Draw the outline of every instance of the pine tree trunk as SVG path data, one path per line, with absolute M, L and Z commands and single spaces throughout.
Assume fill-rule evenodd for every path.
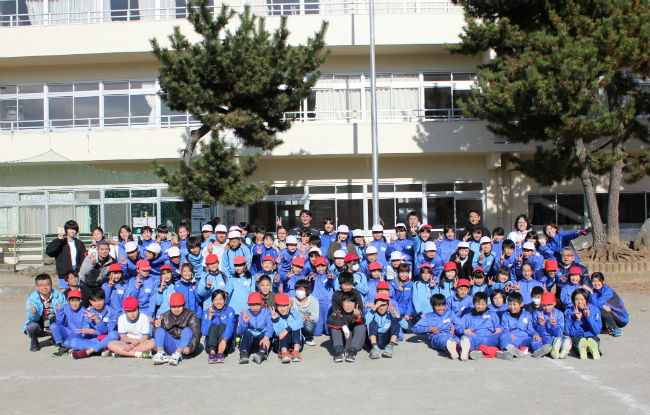
M 620 242 L 619 227 L 619 210 L 620 188 L 622 177 L 622 173 L 624 165 L 622 144 L 616 141 L 613 145 L 614 162 L 611 166 L 610 174 L 608 208 L 607 221 L 607 240 L 608 244 L 617 244 Z
M 211 128 L 207 125 L 203 125 L 198 129 L 190 131 L 190 136 L 185 149 L 183 153 L 183 159 L 185 164 L 189 166 L 190 163 L 195 150 L 201 138 L 210 132 Z M 183 202 L 182 209 L 182 214 L 184 218 L 191 219 L 191 212 L 193 201 L 189 199 L 185 198 Z
M 603 250 L 607 247 L 607 242 L 603 222 L 600 215 L 594 186 L 592 178 L 592 173 L 587 160 L 587 151 L 582 139 L 576 139 L 576 153 L 580 170 L 580 175 L 587 207 L 589 217 L 592 227 L 593 243 L 592 248 L 596 253 Z

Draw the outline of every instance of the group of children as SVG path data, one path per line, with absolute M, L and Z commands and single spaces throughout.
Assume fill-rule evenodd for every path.
M 372 227 L 372 240 L 368 243 L 362 233 L 352 232 L 343 224 L 334 232 L 330 222 L 330 231 L 314 237 L 307 228 L 298 238 L 279 231 L 277 239 L 260 226 L 249 236 L 246 228 L 204 225 L 201 238 L 190 235 L 187 227 L 180 225 L 176 239 L 168 242 L 166 229 L 158 229 L 155 241 L 152 229 L 144 229 L 140 244 L 132 240 L 129 227 L 122 227 L 113 262 L 100 289 L 80 290 L 73 271 L 66 276 L 67 288 L 54 292 L 49 274 L 36 276 L 36 288 L 25 304 L 28 318 L 22 330 L 31 338 L 31 351 L 40 349 L 39 337 L 51 335 L 58 356 L 70 353 L 76 360 L 98 353 L 104 356 L 152 357 L 154 364 L 178 365 L 185 358 L 205 348 L 209 363 L 221 363 L 238 349 L 240 363 L 263 363 L 273 352 L 282 363 L 300 362 L 304 345 L 314 346 L 316 336 L 330 336 L 334 362 L 354 361 L 361 350 L 368 349 L 370 359 L 391 358 L 405 333 L 427 334 L 430 346 L 459 360 L 493 357 L 509 360 L 526 356 L 564 358 L 573 350 L 581 358 L 600 359 L 599 335 L 604 331 L 618 337 L 629 316 L 619 296 L 607 285 L 601 272 L 590 275 L 578 262 L 571 246 L 548 247 L 543 255 L 535 235 L 522 239 L 519 245 L 503 237 L 503 230 L 496 229 L 492 237 L 483 236 L 480 226 L 462 241 L 456 240 L 453 229 L 449 228 L 436 240 L 431 238 L 431 226 L 422 225 L 416 235 L 409 235 L 405 224 L 396 225 L 397 240 L 387 241 L 379 224 Z

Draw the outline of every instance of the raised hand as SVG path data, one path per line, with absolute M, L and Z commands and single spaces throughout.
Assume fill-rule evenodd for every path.
M 334 275 L 330 272 L 328 272 L 328 279 L 334 279 Z
M 208 278 L 206 282 L 206 289 L 208 289 L 208 290 L 212 288 L 213 281 L 212 278 Z M 258 278 L 259 280 L 259 277 Z
M 518 257 L 518 258 L 517 262 L 520 267 L 523 263 L 523 254 L 520 254 Z
M 259 255 L 263 254 L 262 253 L 262 251 L 261 246 L 258 246 L 257 253 Z
M 466 242 L 470 239 L 470 233 L 468 233 L 463 237 L 463 241 Z
M 443 241 L 444 239 L 444 235 L 441 233 L 439 233 L 437 240 L 439 241 Z
M 279 264 L 282 261 L 284 257 L 283 255 L 279 255 L 275 262 L 277 263 L 275 264 Z
M 211 321 L 215 313 L 215 308 L 212 306 L 210 306 L 208 312 L 208 319 Z
M 500 257 L 500 261 L 502 265 L 505 261 L 505 253 L 502 253 Z
M 275 307 L 272 307 L 270 308 L 271 312 L 271 316 L 273 320 L 277 319 L 278 317 L 278 315 L 276 311 Z
M 552 326 L 555 326 L 557 323 L 556 317 L 556 313 L 552 313 L 551 315 L 550 322 Z
M 139 289 L 142 285 L 142 280 L 139 274 L 137 275 L 136 284 L 136 288 Z
M 400 317 L 400 315 L 397 309 L 392 305 L 390 305 L 389 308 L 391 314 L 395 317 L 399 319 Z
M 279 276 L 276 274 L 274 278 L 274 283 L 279 283 L 280 281 Z
M 121 254 L 120 260 L 121 264 L 126 265 L 127 263 L 127 262 L 126 258 L 122 255 Z
M 250 316 L 247 311 L 248 310 L 242 309 L 242 319 L 244 322 L 245 323 L 249 323 L 250 319 Z
M 587 305 L 583 311 L 584 316 L 589 317 L 590 315 L 590 309 L 588 305 Z
M 538 315 L 538 320 L 540 325 L 544 326 L 546 322 L 546 320 L 543 313 L 540 312 Z
M 56 307 L 57 312 L 58 311 L 61 310 L 62 305 L 60 304 L 62 303 L 58 303 Z
M 575 306 L 574 311 L 574 313 L 576 317 L 577 321 L 580 321 L 583 315 L 583 314 L 579 309 L 577 306 Z
M 90 260 L 91 264 L 95 265 L 97 262 L 97 258 L 95 253 L 92 253 L 91 258 Z
M 361 311 L 359 309 L 358 305 L 355 305 L 355 308 L 353 312 L 355 318 L 359 319 L 361 316 Z

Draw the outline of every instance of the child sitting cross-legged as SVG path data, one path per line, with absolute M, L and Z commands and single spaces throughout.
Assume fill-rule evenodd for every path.
M 447 309 L 446 300 L 443 294 L 434 294 L 430 301 L 433 311 L 425 314 L 412 328 L 413 332 L 417 334 L 424 333 L 428 333 L 431 347 L 437 350 L 443 351 L 447 351 L 452 359 L 459 359 L 460 339 L 457 334 L 462 333 L 462 329 L 458 324 L 458 319 L 452 311 Z
M 368 310 L 366 314 L 366 322 L 370 344 L 371 344 L 370 359 L 377 359 L 381 356 L 391 358 L 393 354 L 393 348 L 397 343 L 400 327 L 404 329 L 408 327 L 408 322 L 400 314 L 396 308 L 389 304 L 390 298 L 388 293 L 379 293 L 375 296 L 373 309 Z

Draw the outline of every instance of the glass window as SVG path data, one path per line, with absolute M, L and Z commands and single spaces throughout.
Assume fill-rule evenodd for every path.
M 163 188 L 162 190 L 161 188 L 161 197 L 167 197 L 178 198 L 182 196 L 172 192 L 171 190 L 167 188 Z
M 621 193 L 619 201 L 619 218 L 620 224 L 625 224 L 629 226 L 636 226 L 640 227 L 644 223 L 645 218 L 644 193 Z
M 382 225 L 389 228 L 393 227 L 395 223 L 395 210 L 394 199 L 379 199 L 379 217 Z M 373 199 L 369 198 L 368 205 L 368 210 L 369 224 L 372 225 L 373 217 L 373 209 L 374 205 L 372 200 Z
M 156 212 L 156 204 L 152 203 L 131 203 L 131 219 L 129 223 L 132 227 L 133 223 L 132 219 L 136 217 L 156 217 L 157 213 Z
M 110 189 L 105 191 L 105 198 L 129 198 L 129 190 L 125 189 Z
M 43 97 L 38 99 L 18 99 L 18 124 L 19 128 L 43 128 L 44 112 L 44 101 Z
M 79 226 L 80 233 L 90 233 L 95 227 L 99 226 L 100 222 L 100 209 L 99 205 L 86 205 L 82 206 L 75 206 L 75 220 L 78 222 Z M 116 235 L 115 233 L 104 232 L 107 238 Z
M 528 195 L 528 210 L 530 217 L 531 223 L 536 226 L 541 226 L 550 221 L 554 222 L 556 221 L 555 212 L 555 195 L 551 194 L 552 195 Z
M 455 203 L 456 203 L 456 230 L 463 229 L 468 221 L 469 210 L 476 210 L 481 213 L 482 218 L 483 216 L 482 205 L 482 201 L 477 199 L 457 199 Z
M 130 95 L 130 106 L 131 124 L 153 124 L 155 123 L 153 107 L 158 98 L 154 95 Z
M 431 87 L 424 89 L 425 95 L 425 114 L 426 118 L 448 118 L 451 107 L 451 87 Z
M 258 223 L 265 226 L 267 229 L 267 231 L 275 231 L 275 202 L 258 202 L 250 206 L 249 211 L 249 223 L 254 224 Z
M 288 186 L 286 187 L 276 187 L 276 194 L 279 195 L 303 195 L 305 191 L 303 186 Z
M 100 199 L 100 192 L 98 191 L 76 191 L 75 194 L 75 198 L 77 201 L 81 201 L 94 200 Z
M 0 207 L 0 234 L 11 234 L 18 233 L 18 207 Z
M 471 99 L 472 95 L 472 91 L 470 90 L 462 90 L 454 89 L 453 94 L 453 108 L 458 110 L 454 112 L 454 116 L 459 117 L 463 115 L 458 104 L 459 100 L 464 100 L 466 101 Z
M 72 205 L 62 206 L 53 206 L 48 206 L 49 224 L 48 233 L 57 233 L 57 228 L 62 227 L 65 222 L 74 218 L 74 208 Z
M 17 101 L 14 99 L 10 100 L 0 100 L 0 129 L 7 130 L 12 130 L 17 128 L 18 112 Z
M 73 97 L 61 97 L 59 98 L 48 98 L 48 107 L 50 124 L 54 127 L 61 126 L 71 126 L 73 123 Z
M 300 211 L 304 208 L 304 203 L 300 200 L 289 200 L 285 201 L 277 201 L 276 208 L 277 216 L 281 218 L 283 226 L 290 228 L 295 227 L 299 222 L 299 215 Z
M 420 184 L 399 184 L 395 185 L 395 191 L 398 192 L 421 192 L 422 190 L 422 185 Z
M 309 194 L 334 194 L 335 192 L 335 186 L 314 186 L 310 185 L 308 188 Z
M 66 191 L 64 192 L 49 192 L 48 195 L 48 200 L 51 201 L 73 201 L 74 199 L 74 195 L 72 191 Z
M 97 82 L 82 82 L 78 83 L 74 83 L 74 90 L 77 91 L 95 91 L 99 90 L 99 83 Z
M 344 194 L 359 193 L 363 193 L 363 186 L 361 185 L 338 185 L 337 187 L 336 185 L 337 193 L 340 194 Z
M 16 94 L 17 88 L 15 85 L 0 85 L 0 95 L 3 95 Z
M 55 93 L 72 92 L 73 88 L 73 84 L 69 83 L 63 83 L 61 84 L 48 84 L 48 89 L 49 93 Z
M 337 224 L 346 224 L 352 229 L 364 229 L 363 216 L 363 200 L 337 200 Z
M 35 93 L 43 93 L 43 85 L 19 85 L 18 88 L 18 93 L 20 94 Z
M 113 95 L 104 97 L 104 125 L 128 125 L 129 107 L 129 95 Z
M 453 207 L 454 201 L 452 197 L 437 197 L 433 198 L 427 198 L 427 223 L 436 228 L 441 228 L 447 225 L 453 226 Z
M 478 191 L 483 190 L 483 188 L 482 183 L 456 183 L 455 187 L 456 191 Z
M 82 127 L 99 126 L 99 97 L 74 97 L 74 125 L 77 127 Z
M 104 81 L 104 90 L 128 90 L 129 88 L 129 82 L 127 81 Z
M 425 82 L 428 81 L 450 81 L 451 79 L 451 74 L 449 73 L 424 73 L 423 76 Z
M 46 230 L 45 225 L 46 219 L 44 206 L 23 206 L 19 208 L 19 233 L 24 234 L 43 234 Z M 60 226 L 64 223 L 62 222 L 59 226 Z
M 312 213 L 312 226 L 322 230 L 323 220 L 326 218 L 330 218 L 336 225 L 335 203 L 337 202 L 334 200 L 310 200 L 309 207 Z
M 584 212 L 584 198 L 582 194 L 577 194 L 573 195 L 557 195 L 557 209 L 558 225 L 571 225 L 584 226 L 585 221 Z
M 422 198 L 396 198 L 397 217 L 396 222 L 407 223 L 408 221 L 408 214 L 413 211 L 421 218 L 422 216 Z
M 104 204 L 104 229 L 106 233 L 110 233 L 112 235 L 117 235 L 121 226 L 125 224 L 131 226 L 129 218 L 129 205 L 125 203 L 120 203 L 116 204 Z
M 426 192 L 442 192 L 453 191 L 454 189 L 454 183 L 449 182 L 451 183 L 430 183 L 425 185 Z
M 476 73 L 453 73 L 453 80 L 456 81 L 472 81 L 476 78 Z
M 172 110 L 165 104 L 161 101 L 161 126 L 166 127 L 177 124 L 184 124 L 187 122 L 188 116 L 186 112 L 180 111 L 176 111 Z
M 19 200 L 22 202 L 46 201 L 45 193 L 43 192 L 36 192 L 34 193 L 20 193 L 19 196 Z
M 183 218 L 182 212 L 183 208 L 183 202 L 173 202 L 161 202 L 161 224 L 166 224 L 172 232 L 177 232 L 177 227 L 180 223 Z
M 135 190 L 131 190 L 131 197 L 135 198 L 138 197 L 156 197 L 157 193 L 156 189 L 139 189 Z

